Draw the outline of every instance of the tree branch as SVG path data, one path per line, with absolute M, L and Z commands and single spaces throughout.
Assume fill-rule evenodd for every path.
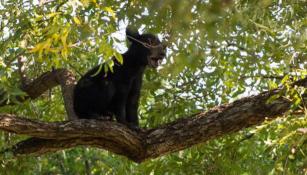
M 73 109 L 73 90 L 76 83 L 76 79 L 73 73 L 69 71 L 66 69 L 58 69 L 51 71 L 46 72 L 34 80 L 30 82 L 29 81 L 26 77 L 23 70 L 22 69 L 23 64 L 20 60 L 19 65 L 19 73 L 21 74 L 22 84 L 21 89 L 28 95 L 24 97 L 18 96 L 16 98 L 19 102 L 23 102 L 28 99 L 35 99 L 42 95 L 42 94 L 48 90 L 53 88 L 58 85 L 61 85 L 62 93 L 64 99 L 64 103 L 67 114 L 69 120 L 73 120 L 78 118 L 77 117 Z M 0 102 L 0 106 L 11 105 L 15 105 L 15 103 L 10 103 L 6 100 L 4 100 Z
M 250 126 L 259 124 L 266 119 L 272 119 L 282 115 L 290 109 L 291 103 L 287 98 L 280 97 L 268 103 L 268 99 L 273 96 L 285 92 L 281 88 L 261 93 L 259 95 L 243 98 L 232 103 L 219 106 L 208 111 L 175 121 L 156 128 L 144 130 L 138 133 L 131 131 L 125 126 L 116 122 L 93 120 L 77 120 L 62 122 L 49 123 L 22 118 L 12 115 L 4 114 L 0 115 L 0 129 L 5 131 L 32 136 L 33 138 L 28 139 L 17 144 L 10 150 L 17 155 L 22 155 L 33 154 L 38 155 L 74 147 L 79 145 L 96 147 L 108 150 L 117 154 L 125 156 L 136 162 L 141 162 L 147 159 L 155 158 L 168 153 L 185 149 L 192 146 L 242 129 Z M 307 87 L 307 77 L 294 84 Z M 307 94 L 303 94 L 303 101 L 307 103 Z

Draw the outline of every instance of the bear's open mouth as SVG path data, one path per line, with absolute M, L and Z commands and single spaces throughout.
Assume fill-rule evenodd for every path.
M 163 57 L 148 57 L 148 65 L 153 68 L 156 68 L 161 65 Z

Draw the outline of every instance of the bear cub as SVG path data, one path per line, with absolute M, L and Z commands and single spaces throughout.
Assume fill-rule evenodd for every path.
M 115 65 L 114 63 L 113 72 L 108 72 L 107 74 L 102 70 L 98 72 L 100 64 L 87 72 L 78 82 L 74 90 L 74 99 L 73 104 L 77 117 L 84 119 L 100 119 L 107 116 L 109 117 L 115 116 L 116 120 L 121 123 L 127 125 L 130 129 L 139 130 L 139 123 L 137 111 L 138 111 L 138 106 L 144 71 L 147 66 L 154 68 L 158 67 L 166 54 L 166 48 L 160 41 L 157 36 L 150 34 L 140 34 L 127 28 L 126 33 L 127 38 L 131 43 L 128 51 L 123 54 L 123 64 L 121 65 L 114 59 Z

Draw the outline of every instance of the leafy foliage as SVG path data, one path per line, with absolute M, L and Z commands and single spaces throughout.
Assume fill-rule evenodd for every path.
M 273 88 L 281 84 L 288 85 L 292 82 L 307 75 L 307 3 L 303 0 L 286 1 L 268 0 L 252 1 L 244 0 L 164 1 L 142 0 L 138 1 L 110 0 L 106 1 L 88 0 L 30 1 L 20 0 L 0 1 L 0 88 L 6 92 L 3 96 L 14 102 L 16 96 L 23 93 L 19 88 L 20 81 L 17 69 L 17 59 L 21 57 L 26 59 L 27 75 L 32 78 L 54 67 L 63 67 L 75 71 L 79 76 L 98 63 L 106 63 L 102 71 L 112 71 L 113 55 L 120 62 L 124 61 L 119 54 L 125 51 L 124 29 L 128 25 L 138 29 L 142 32 L 158 33 L 168 44 L 168 55 L 164 65 L 157 71 L 147 69 L 140 104 L 141 125 L 145 127 L 153 127 L 239 98 Z M 307 172 L 307 138 L 295 130 L 307 126 L 306 104 L 303 108 L 300 99 L 305 90 L 299 88 L 293 89 L 289 86 L 287 99 L 293 99 L 293 107 L 302 112 L 297 115 L 288 114 L 284 117 L 253 128 L 196 146 L 190 149 L 169 155 L 137 165 L 123 158 L 98 149 L 78 148 L 36 158 L 32 157 L 12 158 L 8 155 L 3 155 L 0 168 L 0 174 L 128 174 L 187 174 L 303 174 Z M 47 121 L 64 120 L 65 114 L 61 94 L 58 88 L 38 100 L 1 108 L 0 112 L 16 113 Z M 0 145 L 3 149 L 24 138 L 2 132 Z

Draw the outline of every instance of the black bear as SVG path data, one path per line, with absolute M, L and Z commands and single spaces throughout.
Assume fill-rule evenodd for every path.
M 166 53 L 166 48 L 155 35 L 149 34 L 142 34 L 142 35 L 127 28 L 126 31 L 126 35 L 131 44 L 127 52 L 122 54 L 124 62 L 121 66 L 116 60 L 113 68 L 113 72 L 109 72 L 106 74 L 102 69 L 98 74 L 99 65 L 87 72 L 78 82 L 74 90 L 74 110 L 79 118 L 90 119 L 99 119 L 104 116 L 115 115 L 117 121 L 121 123 L 126 124 L 129 128 L 137 130 L 139 126 L 138 115 L 137 113 L 138 109 L 138 105 L 144 70 L 147 66 L 154 68 L 158 67 Z

